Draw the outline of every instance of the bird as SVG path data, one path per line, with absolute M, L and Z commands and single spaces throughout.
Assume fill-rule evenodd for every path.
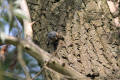
M 53 44 L 54 48 L 55 51 L 57 48 L 57 47 L 59 40 L 64 40 L 64 36 L 55 31 L 52 31 L 47 34 L 48 41 L 47 45 L 49 46 L 49 44 Z

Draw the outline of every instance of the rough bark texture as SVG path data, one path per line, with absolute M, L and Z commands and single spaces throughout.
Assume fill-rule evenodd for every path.
M 112 17 L 110 13 L 107 5 L 105 1 L 106 0 L 55 0 L 27 0 L 28 2 L 29 7 L 31 15 L 33 21 L 40 20 L 35 23 L 33 27 L 34 37 L 34 42 L 42 48 L 47 51 L 51 53 L 55 52 L 52 44 L 48 46 L 47 43 L 47 33 L 51 31 L 56 31 L 65 36 L 65 40 L 63 41 L 59 41 L 59 43 L 56 50 L 57 54 L 56 57 L 63 61 L 74 69 L 90 78 L 92 80 L 119 80 L 120 78 L 120 67 L 119 48 L 120 42 L 119 35 L 119 29 L 115 27 L 112 21 Z M 45 76 L 46 80 L 57 80 L 61 79 L 66 80 L 60 76 L 56 73 L 52 73 L 48 70 L 43 74 L 47 74 Z

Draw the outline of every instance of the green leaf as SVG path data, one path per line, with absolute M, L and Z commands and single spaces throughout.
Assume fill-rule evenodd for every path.
M 13 9 L 13 13 L 18 19 L 22 18 L 23 19 L 27 19 L 27 18 L 24 13 L 21 9 Z
M 5 33 L 1 31 L 0 33 L 0 37 L 3 43 L 4 43 L 6 38 L 6 34 Z
M 0 18 L 0 32 L 4 32 L 4 26 L 8 23 L 2 18 Z
M 21 0 L 16 0 L 16 2 L 15 0 L 13 4 L 15 8 L 18 8 L 20 5 Z
M 10 24 L 11 23 L 13 22 L 13 15 L 11 11 L 9 9 L 7 12 Z

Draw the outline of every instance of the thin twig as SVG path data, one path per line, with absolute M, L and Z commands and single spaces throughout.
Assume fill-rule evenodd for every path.
M 48 61 L 44 63 L 44 65 L 41 70 L 41 71 L 36 74 L 32 79 L 33 80 L 41 74 L 44 70 L 46 66 L 49 62 L 50 60 L 51 62 L 51 60 L 54 56 L 56 53 L 57 52 L 54 52 Z
M 18 60 L 20 64 L 23 69 L 24 72 L 26 76 L 26 80 L 32 80 L 30 76 L 29 72 L 25 63 L 22 57 L 22 50 L 23 50 L 21 45 L 19 43 L 17 46 L 18 56 Z
M 18 80 L 25 80 L 25 78 L 19 76 L 19 75 L 12 73 L 8 72 L 4 72 L 3 75 L 4 76 L 12 78 Z
M 38 3 L 35 3 L 31 1 L 27 1 L 29 4 L 34 5 L 40 6 L 39 5 Z
M 44 67 L 43 67 L 40 72 L 39 72 L 31 79 L 33 80 L 37 78 L 44 70 Z

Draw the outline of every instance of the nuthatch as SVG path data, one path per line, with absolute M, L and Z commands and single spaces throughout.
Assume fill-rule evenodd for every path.
M 56 50 L 59 40 L 64 40 L 64 37 L 62 35 L 55 31 L 52 31 L 47 34 L 48 40 L 48 46 L 50 43 L 53 44 L 55 50 Z

